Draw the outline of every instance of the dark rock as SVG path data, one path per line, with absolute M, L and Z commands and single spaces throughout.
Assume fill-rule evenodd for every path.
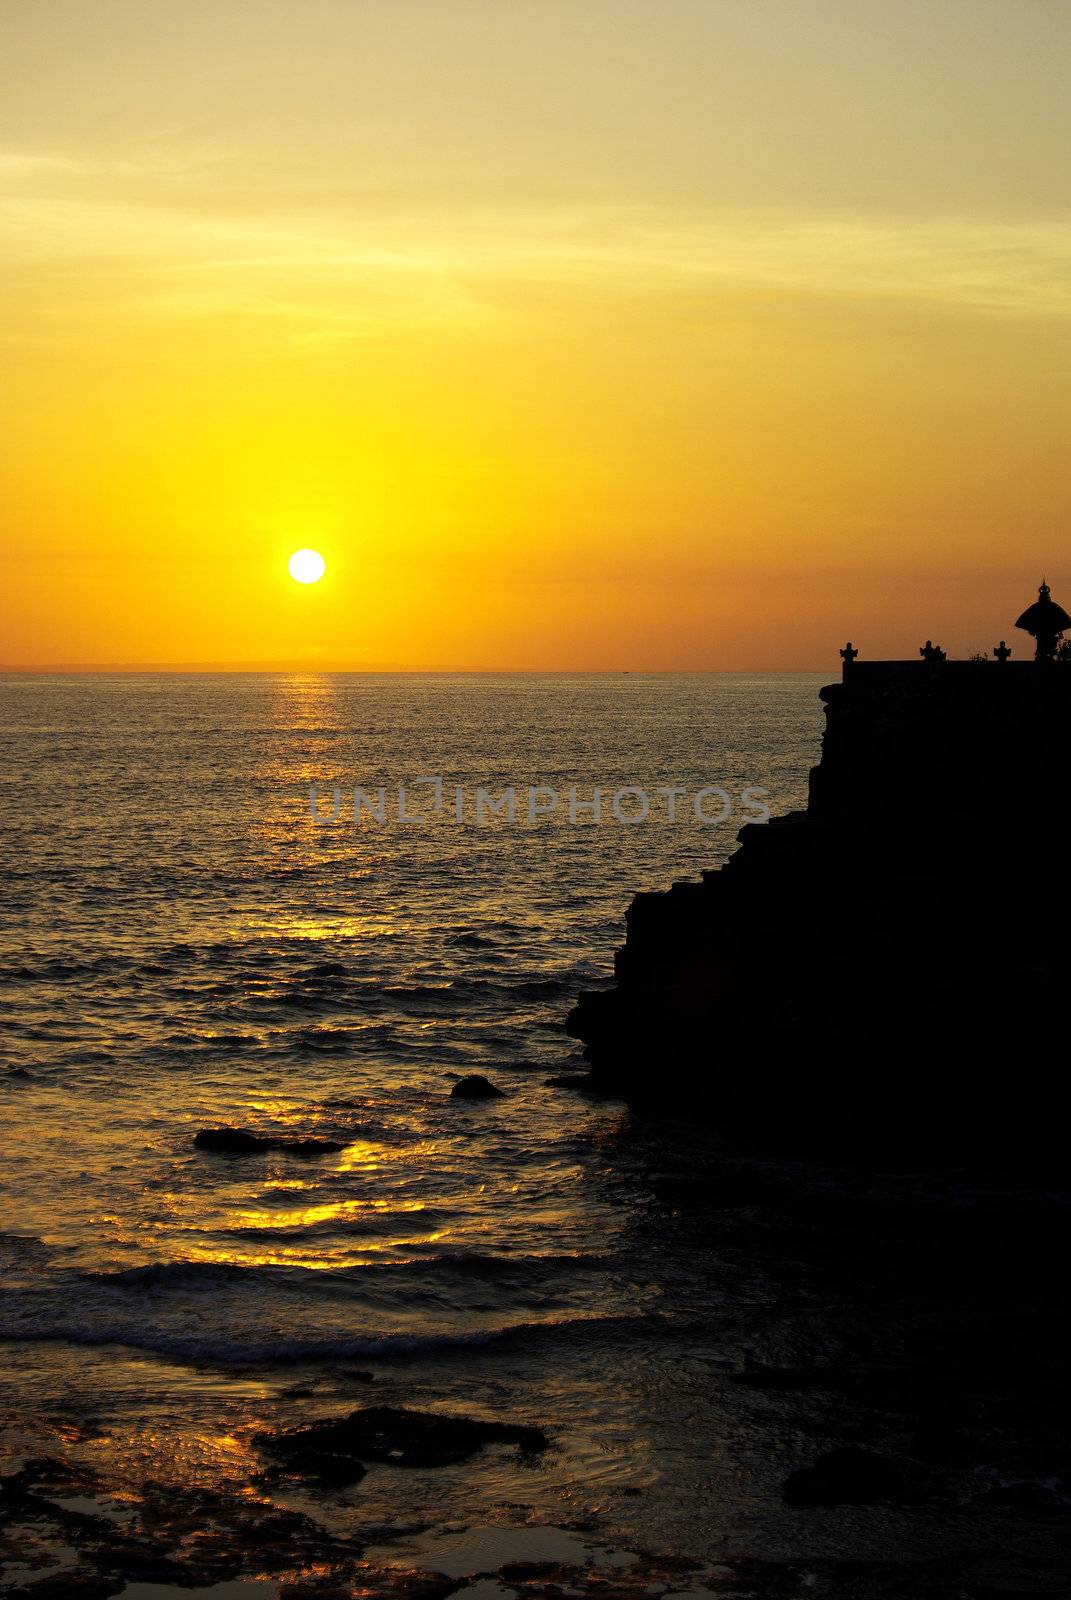
M 1032 1515 L 1046 1515 L 1053 1514 L 1065 1517 L 1068 1506 L 1068 1496 L 1047 1483 L 1023 1481 L 1002 1486 L 991 1491 L 988 1498 L 995 1504 Z
M 273 1148 L 271 1140 L 251 1133 L 245 1130 L 233 1128 L 219 1128 L 198 1131 L 193 1142 L 197 1148 L 216 1152 L 242 1154 L 251 1153 L 259 1153 Z
M 537 1579 L 546 1579 L 564 1574 L 562 1564 L 554 1561 L 515 1561 L 503 1565 L 496 1576 L 506 1584 L 525 1582 Z
M 784 1499 L 791 1504 L 807 1506 L 829 1506 L 847 1504 L 868 1504 L 880 1501 L 903 1503 L 924 1498 L 930 1485 L 928 1475 L 914 1463 L 880 1455 L 866 1449 L 848 1447 L 831 1450 L 810 1467 L 793 1472 L 785 1481 L 783 1488 Z
M 32 1498 L 32 1492 L 19 1471 L 0 1477 L 0 1525 L 17 1512 L 21 1512 L 27 1500 Z
M 482 1075 L 472 1074 L 461 1079 L 455 1083 L 451 1091 L 451 1098 L 475 1100 L 483 1100 L 503 1097 L 503 1092 Z
M 343 1144 L 333 1141 L 312 1138 L 290 1139 L 275 1136 L 255 1134 L 243 1129 L 223 1127 L 198 1131 L 193 1142 L 197 1148 L 217 1153 L 240 1154 L 255 1154 L 271 1152 L 281 1152 L 306 1157 L 336 1152 L 344 1148 Z
M 471 1458 L 489 1443 L 515 1443 L 522 1454 L 535 1454 L 548 1448 L 547 1436 L 536 1427 L 487 1422 L 450 1414 L 426 1413 L 391 1407 L 361 1408 L 344 1417 L 255 1438 L 257 1446 L 293 1474 L 335 1486 L 358 1481 L 364 1475 L 365 1463 L 373 1462 L 402 1467 L 432 1467 L 457 1463 Z
M 304 1536 L 310 1528 L 310 1521 L 303 1513 L 291 1511 L 276 1510 L 242 1524 L 241 1533 L 244 1540 L 256 1546 L 275 1545 L 285 1547 L 287 1543 Z
M 13 1502 L 32 1495 L 70 1493 L 76 1491 L 90 1493 L 95 1486 L 95 1481 L 89 1473 L 57 1457 L 45 1456 L 27 1459 L 16 1472 L 0 1478 L 0 1496 Z
M 99 1573 L 82 1570 L 71 1570 L 41 1579 L 28 1586 L 10 1591 L 11 1600 L 31 1600 L 80 1600 L 107 1600 L 116 1593 L 116 1584 L 113 1578 L 102 1577 Z
M 913 1455 L 924 1462 L 943 1467 L 970 1467 L 978 1465 L 986 1456 L 988 1444 L 984 1430 L 952 1425 L 945 1418 L 935 1419 L 927 1416 L 916 1431 L 910 1445 Z M 924 1402 L 925 1390 L 919 1374 L 912 1373 L 914 1395 Z
M 165 1549 L 144 1541 L 126 1540 L 115 1553 L 116 1566 L 128 1580 L 162 1585 L 181 1584 L 189 1580 L 189 1570 L 182 1562 L 175 1559 Z
M 306 1448 L 295 1448 L 277 1452 L 267 1451 L 277 1455 L 287 1475 L 308 1480 L 324 1488 L 340 1489 L 351 1487 L 362 1480 L 368 1470 L 359 1459 L 343 1450 L 330 1449 L 326 1443 L 322 1448 L 314 1441 Z

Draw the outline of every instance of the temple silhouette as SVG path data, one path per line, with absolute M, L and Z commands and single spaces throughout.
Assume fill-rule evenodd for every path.
M 1045 1114 L 1053 1067 L 1067 1040 L 1061 1014 L 1068 966 L 1071 889 L 1069 730 L 1071 662 L 1061 659 L 1060 640 L 1071 619 L 1042 583 L 1038 599 L 1015 623 L 1034 639 L 1034 653 L 1018 660 L 1003 639 L 988 659 L 952 660 L 930 639 L 911 660 L 867 661 L 851 642 L 842 651 L 842 680 L 819 691 L 827 713 L 820 763 L 811 771 L 807 809 L 741 829 L 738 848 L 724 866 L 662 892 L 637 894 L 627 913 L 627 940 L 615 957 L 615 987 L 582 994 L 566 1025 L 585 1047 L 593 1087 L 623 1095 L 637 1109 L 707 1117 L 728 1135 L 792 1145 L 871 1149 L 875 1141 L 970 1154 L 1023 1151 L 1022 1131 L 1035 1142 L 1056 1136 Z

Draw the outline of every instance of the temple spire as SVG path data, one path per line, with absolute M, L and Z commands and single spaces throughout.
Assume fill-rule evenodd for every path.
M 1055 655 L 1057 646 L 1064 631 L 1071 627 L 1071 617 L 1062 607 L 1052 600 L 1049 586 L 1044 577 L 1039 589 L 1039 598 L 1021 614 L 1015 625 L 1032 635 L 1036 641 L 1035 659 L 1041 662 L 1051 662 Z

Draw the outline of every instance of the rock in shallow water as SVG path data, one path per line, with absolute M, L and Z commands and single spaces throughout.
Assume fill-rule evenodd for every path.
M 451 1091 L 451 1098 L 480 1100 L 504 1097 L 504 1092 L 482 1075 L 472 1074 L 461 1079 L 455 1083 Z
M 346 1416 L 272 1434 L 258 1435 L 254 1443 L 292 1474 L 334 1486 L 356 1483 L 365 1474 L 365 1463 L 374 1462 L 403 1467 L 430 1467 L 455 1464 L 476 1455 L 487 1443 L 516 1443 L 520 1454 L 536 1454 L 548 1448 L 549 1442 L 541 1428 L 488 1422 L 456 1415 L 420 1412 L 391 1407 L 360 1408 Z

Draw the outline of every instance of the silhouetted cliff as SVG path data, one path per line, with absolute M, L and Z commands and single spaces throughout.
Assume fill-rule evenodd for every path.
M 636 895 L 628 912 L 626 945 L 616 954 L 616 988 L 582 995 L 567 1026 L 585 1044 L 594 1084 L 622 1093 L 636 1106 L 711 1117 L 727 1131 L 805 1143 L 886 1137 L 915 1146 L 998 1150 L 1025 1128 L 1042 1138 L 1065 1044 L 1062 1008 L 1069 953 L 1066 911 L 1071 892 L 1068 816 L 1071 666 L 1043 662 L 849 662 L 840 683 L 823 688 L 827 724 L 805 811 L 741 830 L 739 848 L 724 867 L 661 893 Z

